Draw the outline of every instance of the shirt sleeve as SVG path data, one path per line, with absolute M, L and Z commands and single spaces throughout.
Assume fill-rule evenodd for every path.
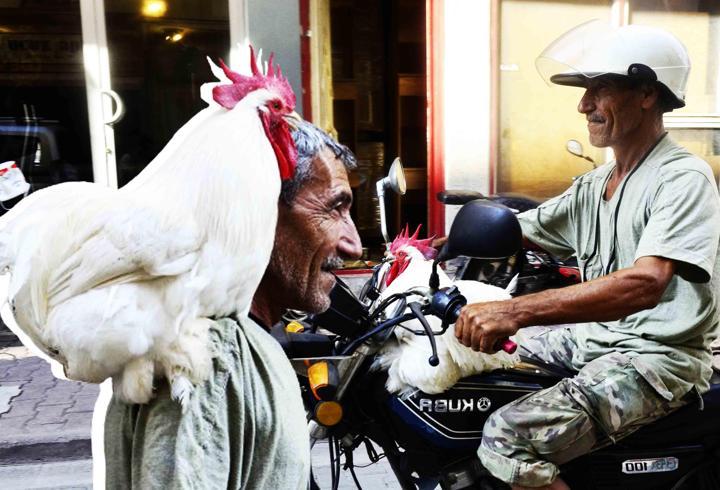
M 576 253 L 573 242 L 572 205 L 574 199 L 575 185 L 573 185 L 562 194 L 543 203 L 536 208 L 520 214 L 518 218 L 525 238 L 545 250 L 561 259 L 568 258 Z
M 658 256 L 677 261 L 677 275 L 691 282 L 701 283 L 709 281 L 713 271 L 720 238 L 720 201 L 715 183 L 704 174 L 694 169 L 670 174 L 659 187 L 649 211 L 649 217 L 636 251 L 635 260 L 647 256 Z

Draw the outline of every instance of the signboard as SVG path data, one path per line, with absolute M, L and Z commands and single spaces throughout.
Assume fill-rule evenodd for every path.
M 35 34 L 13 33 L 0 33 L 0 63 L 36 64 L 41 63 L 46 64 L 50 63 L 59 64 L 82 64 L 82 38 L 80 34 Z

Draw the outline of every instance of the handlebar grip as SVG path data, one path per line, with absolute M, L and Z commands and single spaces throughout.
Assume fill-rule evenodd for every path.
M 500 344 L 500 349 L 504 351 L 509 354 L 514 354 L 517 349 L 517 344 L 508 338 L 505 339 L 499 342 Z

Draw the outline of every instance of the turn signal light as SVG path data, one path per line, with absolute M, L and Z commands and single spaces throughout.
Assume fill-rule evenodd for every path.
M 324 426 L 328 427 L 336 425 L 342 420 L 343 412 L 342 406 L 337 401 L 321 401 L 315 406 L 314 417 L 316 421 Z
M 304 331 L 305 330 L 305 326 L 301 323 L 297 321 L 290 321 L 285 327 L 285 331 L 289 333 L 300 333 Z

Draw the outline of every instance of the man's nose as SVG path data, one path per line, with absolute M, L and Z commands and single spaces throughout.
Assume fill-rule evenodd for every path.
M 354 223 L 348 215 L 347 219 L 343 222 L 343 226 L 341 230 L 341 235 L 338 244 L 338 251 L 340 256 L 347 259 L 357 259 L 361 257 L 362 253 L 362 247 L 359 235 Z
M 577 108 L 578 112 L 583 114 L 587 114 L 591 112 L 595 109 L 594 100 L 592 96 L 587 89 L 580 100 Z

